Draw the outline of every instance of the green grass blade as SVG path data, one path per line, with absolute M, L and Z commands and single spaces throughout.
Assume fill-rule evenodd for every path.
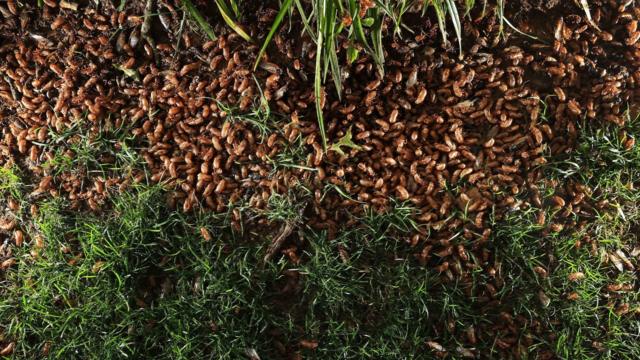
M 230 4 L 231 7 L 236 18 L 239 18 L 240 16 L 239 8 L 237 3 L 236 0 L 229 0 Z
M 465 12 L 464 16 L 468 16 L 475 5 L 475 0 L 465 0 Z
M 504 18 L 505 20 L 504 11 L 504 0 L 497 0 L 497 5 L 496 10 L 498 18 L 499 24 L 499 36 L 502 36 L 504 31 Z
M 499 19 L 499 36 L 503 34 L 504 30 L 504 24 L 506 24 L 515 31 L 520 34 L 535 40 L 539 40 L 539 38 L 529 34 L 523 32 L 516 27 L 508 20 L 504 14 L 504 0 L 498 0 L 496 11 Z
M 376 0 L 376 6 L 382 10 L 382 16 L 388 16 L 392 21 L 394 25 L 393 33 L 398 36 L 401 36 L 402 18 L 407 9 L 407 5 L 406 0 L 397 1 L 393 1 L 387 0 L 386 1 Z M 410 28 L 407 27 L 405 28 L 411 32 Z
M 322 32 L 324 41 L 324 45 L 321 52 L 322 56 L 323 71 L 322 74 L 323 83 L 326 82 L 326 78 L 328 73 L 329 67 L 329 53 L 328 49 L 332 46 L 332 42 L 333 38 L 330 30 L 333 23 L 333 19 L 328 18 L 333 12 L 333 8 L 332 6 L 333 0 L 328 0 L 327 5 L 321 8 L 319 14 L 321 15 L 318 19 L 321 23 L 317 31 Z
M 206 34 L 213 41 L 217 40 L 217 37 L 209 24 L 198 11 L 190 0 L 181 0 L 183 5 L 184 5 L 185 9 L 196 22 L 199 26 Z
M 295 4 L 298 11 L 301 17 L 304 29 L 305 29 L 314 42 L 314 43 L 317 41 L 315 31 L 311 28 L 310 23 L 310 18 L 313 16 L 307 16 L 301 3 L 300 0 L 295 0 Z
M 359 55 L 359 50 L 352 46 L 349 46 L 347 50 L 347 60 L 348 64 L 353 64 L 357 59 Z
M 536 40 L 540 40 L 539 38 L 533 35 L 529 34 L 526 33 L 520 30 L 508 20 L 509 19 L 504 18 L 504 22 L 511 28 L 518 33 L 522 35 L 530 38 Z
M 447 42 L 447 35 L 446 24 L 444 4 L 441 1 L 443 0 L 431 0 L 430 2 L 432 6 L 433 6 L 435 10 L 438 23 L 443 40 L 446 45 Z
M 323 62 L 325 67 L 323 77 L 325 80 L 329 69 L 331 69 L 332 76 L 339 98 L 341 98 L 342 87 L 341 80 L 341 74 L 339 62 L 336 49 L 337 43 L 336 39 L 338 34 L 341 30 L 335 28 L 339 22 L 337 15 L 337 9 L 334 1 L 330 1 L 328 6 L 323 10 L 325 10 L 323 18 L 324 22 L 323 30 L 326 41 L 323 50 Z
M 249 42 L 253 42 L 252 38 L 233 20 L 232 16 L 231 11 L 226 5 L 223 0 L 216 0 L 215 2 L 224 20 L 227 24 L 230 27 L 244 39 Z
M 372 27 L 372 31 L 373 53 L 377 60 L 378 68 L 381 77 L 385 76 L 384 75 L 384 66 L 385 60 L 384 53 L 384 49 L 382 41 L 382 28 L 383 18 L 380 14 L 378 9 L 374 7 L 373 12 L 374 19 L 376 19 Z
M 366 52 L 372 56 L 380 73 L 384 75 L 384 70 L 382 60 L 374 50 L 369 43 L 365 34 L 362 19 L 358 16 L 359 8 L 355 0 L 350 0 L 350 10 L 353 20 L 352 30 L 355 37 L 358 42 L 360 42 L 362 46 L 364 46 Z
M 289 10 L 292 4 L 293 0 L 286 0 L 280 9 L 264 42 L 258 54 L 256 61 L 254 65 L 254 71 L 256 70 L 268 46 L 276 32 L 282 21 L 284 17 Z M 302 13 L 303 19 L 304 21 L 304 16 Z
M 353 30 L 356 36 L 357 40 L 361 42 L 366 48 L 370 48 L 365 35 L 364 30 L 361 19 L 358 15 L 358 8 L 356 5 L 355 0 L 350 0 L 352 3 L 351 12 L 353 20 Z
M 462 27 L 458 11 L 454 0 L 446 0 L 447 10 L 451 18 L 458 41 L 459 49 L 459 53 L 462 57 Z
M 323 37 L 322 21 L 318 21 L 319 30 L 317 36 L 317 45 L 316 58 L 315 71 L 314 92 L 318 125 L 319 127 L 323 145 L 323 149 L 327 150 L 327 140 L 324 123 L 322 103 L 322 53 L 324 40 Z M 318 8 L 322 9 L 326 9 L 326 0 L 319 0 Z
M 335 44 L 332 44 L 329 50 L 330 52 L 329 57 L 329 61 L 334 82 L 339 99 L 341 99 L 342 88 L 341 77 L 341 72 L 338 58 L 337 53 L 335 48 Z

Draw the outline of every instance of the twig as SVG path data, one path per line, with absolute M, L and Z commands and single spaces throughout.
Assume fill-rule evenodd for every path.
M 144 15 L 144 19 L 143 23 L 141 27 L 141 33 L 142 37 L 148 42 L 154 54 L 154 57 L 156 64 L 159 63 L 158 53 L 155 50 L 155 42 L 153 38 L 149 34 L 151 27 L 151 16 L 153 11 L 154 5 L 154 0 L 147 0 L 145 6 Z
M 286 222 L 281 229 L 280 233 L 275 237 L 270 245 L 264 258 L 265 263 L 269 261 L 278 251 L 282 246 L 287 237 L 292 233 L 294 227 L 290 222 Z
M 12 81 L 12 79 L 7 76 L 3 76 L 5 81 L 9 86 L 11 93 L 12 96 L 15 104 L 15 102 L 19 101 L 19 96 L 14 87 Z

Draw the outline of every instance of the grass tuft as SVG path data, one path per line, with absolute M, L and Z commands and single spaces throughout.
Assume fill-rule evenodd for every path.
M 4 193 L 8 193 L 16 199 L 20 198 L 21 194 L 21 185 L 22 187 L 21 179 L 16 173 L 15 168 L 11 167 L 0 167 L 0 194 Z

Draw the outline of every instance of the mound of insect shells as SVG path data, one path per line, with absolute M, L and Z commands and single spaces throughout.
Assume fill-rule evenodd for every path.
M 257 95 L 256 85 L 248 64 L 254 64 L 256 49 L 234 35 L 219 37 L 217 41 L 194 42 L 186 31 L 179 39 L 155 40 L 148 35 L 149 27 L 142 8 L 135 14 L 116 11 L 111 5 L 73 9 L 64 8 L 54 1 L 47 1 L 42 9 L 11 6 L 1 11 L 8 21 L 2 28 L 3 38 L 12 38 L 0 48 L 2 59 L 0 85 L 2 104 L 3 141 L 0 160 L 3 165 L 24 167 L 31 172 L 34 184 L 33 196 L 48 193 L 54 196 L 64 193 L 76 208 L 86 206 L 98 211 L 110 189 L 123 189 L 132 181 L 142 181 L 145 177 L 177 188 L 172 201 L 177 202 L 187 211 L 199 204 L 221 212 L 231 203 L 246 199 L 255 208 L 261 208 L 273 190 L 285 191 L 288 179 L 273 173 L 265 159 L 277 152 L 282 141 L 277 133 L 264 140 L 245 123 L 232 121 L 218 105 L 224 104 L 243 112 L 253 105 Z M 134 133 L 149 174 L 134 170 L 129 175 L 120 169 L 97 175 L 96 169 L 74 165 L 73 171 L 60 171 L 60 166 L 51 165 L 62 156 L 75 162 L 81 155 L 78 149 L 83 141 L 93 147 L 105 133 L 118 131 Z M 108 139 L 108 149 L 94 149 L 101 164 L 114 164 L 125 143 L 121 138 Z M 174 8 L 163 2 L 161 22 L 168 27 L 177 22 L 166 17 L 178 16 Z M 43 22 L 30 23 L 31 14 L 40 11 Z
M 435 264 L 450 277 L 467 273 L 465 268 L 490 261 L 490 252 L 483 246 L 491 237 L 489 218 L 499 219 L 506 212 L 530 206 L 559 208 L 559 214 L 553 219 L 546 219 L 543 211 L 538 218 L 539 223 L 556 232 L 572 222 L 571 215 L 589 215 L 594 208 L 586 202 L 590 190 L 577 183 L 555 184 L 556 194 L 544 205 L 538 185 L 545 179 L 539 168 L 551 158 L 571 152 L 583 121 L 624 124 L 626 107 L 635 97 L 640 79 L 637 22 L 639 8 L 612 3 L 592 10 L 594 27 L 576 6 L 574 14 L 555 16 L 552 29 L 535 34 L 540 40 L 511 39 L 506 47 L 500 42 L 496 19 L 488 18 L 465 23 L 465 52 L 461 60 L 453 50 L 447 53 L 435 49 L 437 40 L 418 31 L 412 39 L 392 41 L 387 47 L 385 74 L 381 77 L 371 59 L 364 57 L 342 72 L 344 93 L 340 102 L 332 88 L 326 90 L 324 107 L 328 138 L 336 141 L 351 130 L 358 149 L 351 149 L 345 157 L 334 151 L 323 152 L 319 136 L 316 131 L 305 138 L 314 151 L 307 165 L 317 168 L 314 180 L 318 190 L 332 184 L 351 196 L 326 196 L 317 190 L 312 223 L 333 233 L 350 213 L 361 211 L 364 205 L 383 212 L 392 198 L 407 201 L 419 209 L 418 220 L 432 231 L 412 237 L 411 244 L 420 247 L 419 260 Z M 315 127 L 313 116 L 299 117 L 313 95 L 309 85 L 315 54 L 310 39 L 303 42 L 275 38 L 279 55 L 290 59 L 281 77 L 271 85 L 272 90 L 286 85 L 284 97 L 277 104 L 280 112 L 292 114 L 293 125 L 303 128 Z M 624 146 L 631 149 L 634 140 L 629 138 Z

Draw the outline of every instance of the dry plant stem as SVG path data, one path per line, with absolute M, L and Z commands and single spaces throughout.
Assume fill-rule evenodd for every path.
M 269 261 L 279 250 L 282 246 L 287 237 L 293 232 L 294 228 L 293 224 L 290 222 L 286 222 L 281 228 L 281 229 L 277 236 L 275 237 L 270 245 L 264 258 L 265 263 Z
M 159 64 L 159 60 L 157 52 L 155 50 L 156 45 L 154 40 L 149 33 L 151 26 L 151 18 L 154 7 L 154 0 L 147 0 L 145 6 L 144 15 L 144 19 L 143 23 L 141 27 L 141 32 L 142 38 L 146 40 L 149 44 L 154 54 L 155 62 Z

